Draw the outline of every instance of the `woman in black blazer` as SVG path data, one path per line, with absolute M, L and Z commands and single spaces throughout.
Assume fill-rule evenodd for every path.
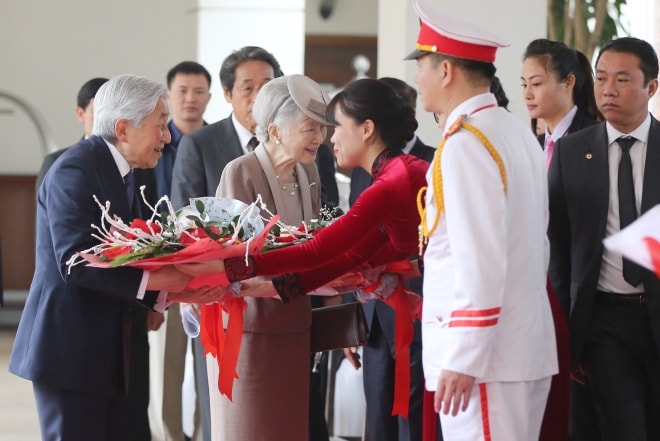
M 524 99 L 535 130 L 538 117 L 545 121 L 545 132 L 537 136 L 546 153 L 546 168 L 550 165 L 555 142 L 561 137 L 597 123 L 602 117 L 597 108 L 594 93 L 593 71 L 590 62 L 584 54 L 567 46 L 562 42 L 540 39 L 530 42 L 524 54 L 521 78 Z M 570 381 L 571 374 L 570 345 L 568 321 L 570 305 L 560 305 L 558 298 L 553 295 L 553 309 L 560 306 L 564 313 L 562 317 L 555 317 L 560 370 L 553 380 L 541 432 L 540 441 L 567 441 L 569 432 L 576 439 L 600 440 L 591 391 L 587 384 Z

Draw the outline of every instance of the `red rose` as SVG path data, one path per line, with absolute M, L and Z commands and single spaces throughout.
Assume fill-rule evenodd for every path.
M 186 246 L 190 245 L 196 241 L 194 238 L 200 239 L 208 237 L 207 233 L 205 232 L 203 228 L 197 227 L 186 230 L 187 234 L 181 234 L 180 241 L 182 245 Z
M 129 254 L 133 249 L 129 246 L 116 246 L 111 248 L 107 249 L 102 252 L 102 256 L 106 257 L 109 260 L 113 260 L 119 256 Z
M 139 229 L 142 231 L 149 234 L 153 231 L 154 234 L 158 234 L 162 232 L 162 227 L 158 224 L 150 221 L 146 221 L 142 219 L 134 219 L 131 223 L 129 227 Z
M 284 234 L 286 235 L 281 235 L 276 237 L 275 240 L 275 242 L 280 243 L 289 243 L 294 241 L 294 236 L 289 234 Z

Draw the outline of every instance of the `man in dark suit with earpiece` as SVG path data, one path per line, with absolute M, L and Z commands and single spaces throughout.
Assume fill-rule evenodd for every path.
M 652 46 L 645 41 L 625 36 L 603 46 L 596 61 L 594 90 L 598 107 L 606 121 L 558 139 L 549 168 L 549 235 L 551 252 L 549 274 L 553 287 L 563 304 L 570 306 L 571 357 L 574 379 L 591 384 L 600 432 L 607 440 L 660 440 L 660 355 L 660 280 L 652 273 L 604 248 L 602 239 L 617 232 L 660 201 L 660 123 L 648 112 L 648 103 L 658 89 L 658 58 Z

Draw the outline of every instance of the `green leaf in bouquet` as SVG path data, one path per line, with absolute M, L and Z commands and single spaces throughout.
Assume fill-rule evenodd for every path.
M 167 219 L 167 213 L 165 212 L 161 212 L 159 215 L 161 224 L 165 226 L 169 225 L 168 224 Z
M 147 246 L 141 249 L 122 255 L 116 257 L 110 261 L 110 267 L 117 267 L 121 266 L 144 259 L 169 255 L 184 248 L 182 245 L 174 243 L 162 243 L 159 244 Z
M 235 231 L 234 230 L 233 226 L 238 224 L 239 220 L 240 220 L 240 216 L 237 215 L 232 219 L 232 223 L 228 225 L 229 234 L 233 235 Z M 245 231 L 243 227 L 242 226 L 238 233 L 238 238 L 243 239 L 244 239 L 245 235 Z
M 205 206 L 203 201 L 199 199 L 198 199 L 196 200 L 195 201 L 195 206 L 199 213 L 202 214 L 205 212 Z
M 122 255 L 115 257 L 110 263 L 110 267 L 117 267 L 125 265 L 129 263 L 144 259 L 150 257 L 153 251 L 153 247 L 145 247 L 145 248 Z
M 271 232 L 274 236 L 279 237 L 281 234 L 281 227 L 277 224 L 276 224 L 271 228 Z

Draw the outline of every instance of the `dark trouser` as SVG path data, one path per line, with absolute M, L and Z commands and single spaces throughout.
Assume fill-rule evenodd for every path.
M 309 441 L 329 441 L 329 431 L 327 422 L 325 416 L 326 392 L 328 368 L 327 352 L 320 354 L 320 358 L 315 359 L 316 353 L 311 355 L 310 395 L 309 416 Z
M 569 439 L 572 441 L 601 441 L 600 430 L 599 432 L 597 415 L 591 390 L 591 386 L 589 383 L 582 385 L 576 382 L 571 381 L 570 398 L 569 431 Z
M 366 400 L 367 414 L 366 419 L 367 435 L 370 440 L 385 441 L 422 441 L 422 411 L 424 384 L 421 356 L 421 342 L 417 339 L 412 342 L 410 349 L 411 388 L 409 406 L 409 416 L 407 420 L 398 416 L 392 416 L 392 411 L 394 395 L 394 371 L 395 364 L 394 341 L 389 341 L 382 330 L 377 316 L 375 314 L 370 330 L 368 345 L 363 348 L 364 364 L 363 378 Z
M 128 407 L 129 434 L 128 441 L 151 441 L 151 433 L 148 415 L 149 393 L 149 348 L 146 325 L 147 309 L 135 304 L 132 311 L 132 319 L 130 343 L 130 369 L 128 395 L 127 403 Z
M 310 378 L 309 401 L 309 441 L 329 441 L 329 430 L 325 414 L 326 398 L 326 391 L 328 379 L 328 351 L 321 354 L 312 353 L 310 357 L 310 367 L 311 371 Z M 324 307 L 324 303 L 323 298 L 316 296 L 312 296 L 311 299 L 312 308 Z
M 655 441 L 660 439 L 660 358 L 652 336 L 646 304 L 623 304 L 610 302 L 597 292 L 597 300 L 594 308 L 589 336 L 585 346 L 584 363 L 592 389 L 601 434 L 604 441 Z
M 89 395 L 76 392 L 62 390 L 39 382 L 33 382 L 33 386 L 42 439 L 44 441 L 126 441 L 129 426 L 127 417 L 128 413 L 127 401 L 125 397 L 113 399 L 96 395 Z

